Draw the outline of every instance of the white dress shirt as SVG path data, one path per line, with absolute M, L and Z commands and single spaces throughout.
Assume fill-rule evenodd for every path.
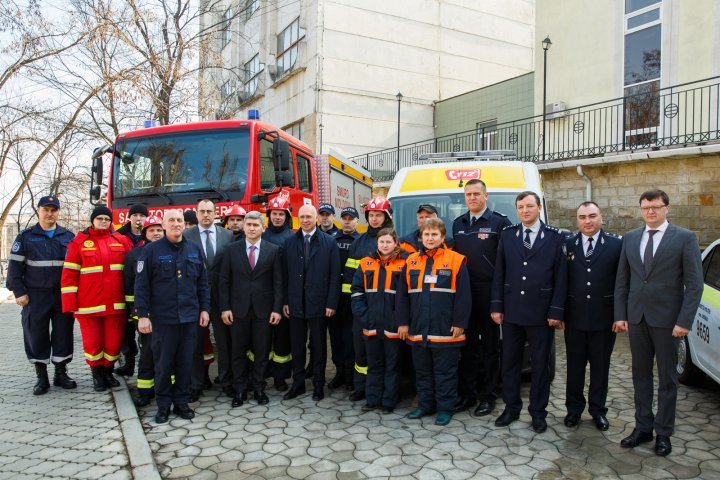
M 596 248 L 599 237 L 600 232 L 599 230 L 596 234 L 591 237 L 585 236 L 587 235 L 582 234 L 583 242 L 583 251 L 586 256 L 587 256 L 587 252 L 589 247 L 589 239 L 592 238 L 593 240 L 593 249 Z
M 656 229 L 651 228 L 646 225 L 641 238 L 640 247 L 640 257 L 644 262 L 644 254 L 647 243 L 649 237 L 648 230 L 657 230 L 653 237 L 653 258 L 655 255 L 658 247 L 663 236 L 669 225 L 669 223 L 667 220 L 661 225 Z
M 526 235 L 525 230 L 529 228 L 532 231 L 529 233 L 530 243 L 531 247 L 532 247 L 539 231 L 541 226 L 541 222 L 539 217 L 531 227 L 527 227 L 523 224 L 521 224 L 522 231 L 521 232 L 521 236 L 524 241 Z
M 207 235 L 204 231 L 210 231 L 209 238 L 210 236 L 210 241 L 213 247 L 213 251 L 216 256 L 217 254 L 217 237 L 216 226 L 212 225 L 210 228 L 206 229 L 202 227 L 198 226 L 199 230 L 202 247 L 207 257 L 207 252 L 205 249 L 205 244 L 208 233 Z
M 251 246 L 255 246 L 255 261 L 257 262 L 259 255 L 260 249 L 261 239 L 257 239 L 259 240 L 254 244 L 250 243 L 246 238 L 246 252 L 249 259 L 250 255 Z

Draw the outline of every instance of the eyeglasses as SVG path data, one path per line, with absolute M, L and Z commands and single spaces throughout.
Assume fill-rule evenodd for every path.
M 668 206 L 666 205 L 661 205 L 659 206 L 649 206 L 641 207 L 641 211 L 645 213 L 650 212 L 656 212 Z
M 107 217 L 96 217 L 95 220 L 102 222 L 108 223 L 106 222 L 111 222 L 111 219 Z

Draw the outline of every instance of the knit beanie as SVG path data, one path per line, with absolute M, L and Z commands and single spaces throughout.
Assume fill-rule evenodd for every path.
M 145 217 L 149 216 L 149 212 L 146 206 L 142 204 L 135 204 L 133 205 L 132 205 L 128 213 L 128 217 L 133 215 L 134 214 L 141 214 L 147 216 Z
M 192 210 L 187 210 L 183 212 L 184 220 L 184 221 L 190 223 L 197 226 L 198 222 L 196 212 Z
M 106 215 L 112 219 L 112 212 L 107 206 L 101 205 L 96 207 L 94 207 L 96 208 L 92 211 L 90 219 L 92 223 L 96 217 L 102 215 Z

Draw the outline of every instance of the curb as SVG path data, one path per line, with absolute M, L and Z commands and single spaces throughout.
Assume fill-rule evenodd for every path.
M 123 388 L 112 391 L 120 424 L 129 458 L 133 478 L 138 479 L 160 480 L 161 478 L 150 447 L 126 383 L 124 377 L 120 377 Z

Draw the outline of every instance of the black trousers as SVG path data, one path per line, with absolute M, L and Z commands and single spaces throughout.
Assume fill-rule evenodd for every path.
M 366 383 L 368 362 L 364 338 L 362 331 L 362 327 L 357 319 L 353 319 L 352 330 L 354 354 L 354 374 L 353 383 L 355 392 L 361 392 L 366 390 Z
M 138 353 L 138 348 L 136 340 L 136 336 L 137 320 L 128 318 L 128 320 L 125 326 L 123 342 L 121 348 L 121 352 L 126 360 L 130 359 L 134 360 Z
M 327 317 L 304 318 L 291 316 L 289 321 L 290 325 L 292 358 L 293 385 L 298 386 L 304 385 L 305 377 L 305 368 L 308 332 L 309 330 L 313 361 L 312 365 L 313 381 L 314 386 L 325 386 L 325 368 L 327 361 Z
M 155 374 L 154 365 L 154 358 L 152 348 L 152 333 L 139 333 L 139 343 L 140 343 L 137 378 L 137 386 L 138 390 L 146 390 L 154 388 L 154 378 Z
M 290 319 L 283 316 L 279 324 L 271 326 L 272 344 L 272 358 L 269 365 L 269 376 L 271 376 L 277 381 L 283 381 L 291 377 L 292 371 L 291 335 L 290 328 Z
M 584 331 L 568 328 L 564 332 L 567 358 L 566 408 L 569 414 L 580 414 L 585 410 L 586 400 L 584 393 L 586 366 L 590 364 L 590 378 L 588 394 L 589 406 L 588 410 L 591 415 L 604 415 L 608 412 L 606 406 L 611 356 L 615 342 L 616 334 L 609 329 L 596 331 Z
M 353 316 L 350 305 L 350 296 L 342 293 L 337 313 L 328 320 L 328 326 L 331 348 L 331 358 L 334 365 L 338 368 L 352 369 L 354 358 L 353 331 Z
M 490 294 L 491 284 L 473 285 L 473 303 L 470 320 L 466 334 L 466 342 L 461 351 L 459 370 L 459 393 L 461 397 L 477 398 L 481 401 L 495 401 L 497 395 L 496 391 L 500 377 L 500 327 L 490 318 Z
M 194 350 L 198 333 L 197 318 L 193 322 L 169 325 L 153 324 L 152 343 L 152 348 L 155 361 L 155 382 L 156 402 L 159 407 L 169 407 L 173 404 L 178 405 L 189 403 L 190 391 L 191 369 Z M 174 384 L 171 377 L 174 373 Z
M 549 371 L 549 359 L 555 330 L 547 326 L 523 326 L 505 322 L 502 326 L 503 340 L 502 372 L 503 390 L 503 399 L 507 410 L 514 413 L 520 413 L 523 404 L 520 395 L 521 374 L 524 344 L 527 338 L 529 345 L 531 363 L 532 367 L 529 412 L 531 416 L 544 419 L 547 415 L 547 406 L 549 399 L 550 386 Z
M 251 310 L 246 317 L 234 316 L 234 321 L 230 328 L 233 355 L 232 360 L 232 370 L 234 374 L 234 387 L 237 392 L 244 392 L 248 386 L 248 377 L 255 392 L 262 392 L 265 388 L 265 374 L 269 361 L 271 330 L 268 318 L 259 318 Z M 254 361 L 250 362 L 247 353 L 248 348 L 254 353 Z
M 28 290 L 29 303 L 21 310 L 21 319 L 25 350 L 28 360 L 32 363 L 44 363 L 65 364 L 71 361 L 73 356 L 73 334 L 74 318 L 72 313 L 68 314 L 62 312 L 61 297 L 59 291 L 35 289 Z
M 399 367 L 399 357 L 400 347 L 404 342 L 398 339 L 393 339 L 385 337 L 379 328 L 376 336 L 364 336 L 368 363 L 368 371 L 366 381 L 366 400 L 368 405 L 392 408 L 396 406 L 398 399 Z
M 461 347 L 441 347 L 437 348 L 412 345 L 412 357 L 416 372 L 416 384 L 418 407 L 426 412 L 452 412 L 458 397 L 457 391 L 458 379 L 458 364 Z

